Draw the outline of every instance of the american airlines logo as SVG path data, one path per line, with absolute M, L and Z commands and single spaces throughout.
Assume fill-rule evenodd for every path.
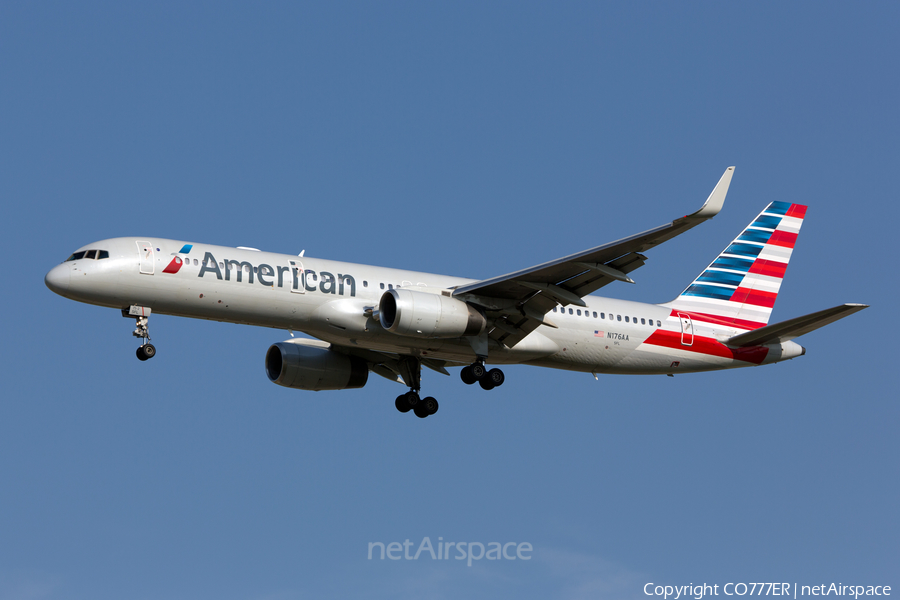
M 301 267 L 292 261 L 290 266 L 262 264 L 254 265 L 248 261 L 225 259 L 220 264 L 211 252 L 206 252 L 198 276 L 202 278 L 208 273 L 214 274 L 218 280 L 243 282 L 245 275 L 247 284 L 253 284 L 255 280 L 258 284 L 268 287 L 289 288 L 295 291 L 320 292 L 325 294 L 348 295 L 355 298 L 356 293 L 356 283 L 353 275 L 306 269 L 301 271 Z M 181 260 L 176 256 L 166 269 L 164 273 L 176 273 L 181 267 Z
M 175 256 L 172 260 L 163 271 L 163 273 L 168 273 L 173 274 L 178 272 L 181 268 L 183 264 L 183 260 L 179 256 Z
M 185 261 L 179 256 L 175 256 L 172 260 L 163 271 L 163 273 L 169 273 L 171 274 L 178 273 Z M 185 244 L 178 253 L 184 254 L 188 254 L 192 248 L 193 244 Z

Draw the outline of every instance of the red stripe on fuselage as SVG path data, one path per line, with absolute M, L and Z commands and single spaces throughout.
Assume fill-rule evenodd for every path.
M 752 321 L 710 314 L 706 313 L 692 312 L 681 310 L 672 310 L 670 316 L 678 318 L 679 314 L 689 315 L 693 320 L 731 327 L 753 330 L 765 326 L 766 323 Z
M 735 291 L 729 301 L 743 303 L 770 308 L 774 306 L 775 301 L 777 297 L 777 293 L 766 292 L 762 291 L 739 287 Z
M 762 346 L 743 348 L 730 348 L 712 338 L 693 335 L 693 344 L 689 346 L 682 345 L 682 333 L 658 329 L 646 339 L 644 343 L 667 348 L 676 349 L 746 362 L 759 365 L 766 358 L 769 348 Z
M 753 264 L 749 270 L 749 273 L 758 274 L 772 277 L 783 278 L 787 267 L 787 263 L 762 259 L 757 259 Z

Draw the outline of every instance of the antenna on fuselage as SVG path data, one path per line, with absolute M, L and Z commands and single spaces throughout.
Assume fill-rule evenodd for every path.
M 305 252 L 305 249 L 303 249 L 299 254 L 298 256 L 301 257 L 303 257 Z

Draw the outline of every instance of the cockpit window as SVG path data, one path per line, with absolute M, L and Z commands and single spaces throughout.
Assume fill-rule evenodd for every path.
M 84 259 L 105 259 L 109 258 L 109 252 L 105 250 L 89 250 L 87 251 L 83 251 L 77 252 L 69 256 L 66 260 L 66 262 Z

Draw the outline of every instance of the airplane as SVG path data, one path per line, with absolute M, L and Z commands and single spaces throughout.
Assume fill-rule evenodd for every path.
M 728 167 L 700 210 L 642 233 L 515 272 L 483 281 L 299 256 L 148 237 L 123 237 L 95 242 L 82 247 L 46 274 L 45 283 L 52 292 L 73 300 L 121 310 L 122 316 L 136 320 L 137 357 L 144 362 L 157 354 L 148 334 L 151 313 L 286 329 L 292 338 L 272 345 L 265 355 L 265 371 L 270 381 L 285 387 L 314 391 L 362 388 L 370 371 L 410 388 L 394 400 L 397 410 L 424 418 L 436 413 L 440 404 L 432 397 L 420 398 L 422 366 L 448 376 L 447 367 L 461 366 L 461 381 L 489 390 L 505 383 L 504 371 L 486 365 L 524 364 L 597 374 L 677 374 L 773 364 L 806 354 L 793 339 L 868 307 L 863 304 L 844 304 L 772 325 L 767 324 L 807 209 L 804 205 L 773 200 L 675 300 L 657 305 L 594 296 L 593 292 L 615 281 L 634 283 L 629 274 L 646 263 L 645 252 L 715 216 L 722 209 L 735 167 Z M 293 338 L 293 331 L 305 333 L 311 338 Z

